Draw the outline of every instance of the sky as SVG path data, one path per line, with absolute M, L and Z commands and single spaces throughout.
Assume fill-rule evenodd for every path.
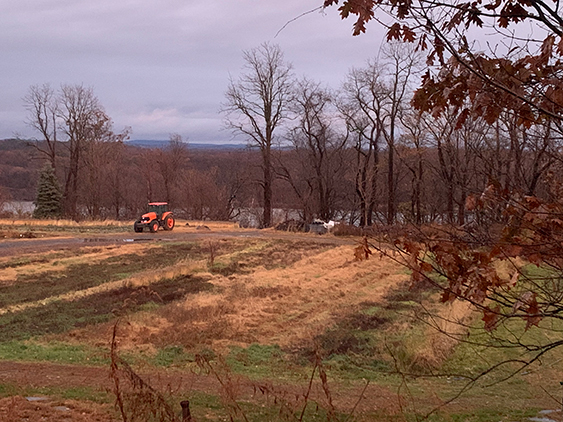
M 287 61 L 292 63 L 296 77 L 304 76 L 338 89 L 351 67 L 361 67 L 378 54 L 384 31 L 376 25 L 369 26 L 367 34 L 357 37 L 351 36 L 353 19 L 341 20 L 335 7 L 302 15 L 320 6 L 323 0 L 7 0 L 0 1 L 0 139 L 15 137 L 31 138 L 40 136 L 26 123 L 27 113 L 22 99 L 32 85 L 50 84 L 56 90 L 63 84 L 81 84 L 92 89 L 107 113 L 113 119 L 115 131 L 132 128 L 131 140 L 167 140 L 172 132 L 193 143 L 244 143 L 245 139 L 234 136 L 224 125 L 224 117 L 220 112 L 230 78 L 237 79 L 244 65 L 243 52 L 268 42 L 280 45 Z

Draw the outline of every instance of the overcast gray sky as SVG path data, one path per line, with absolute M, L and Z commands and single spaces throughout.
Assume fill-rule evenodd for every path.
M 289 21 L 322 4 L 322 0 L 13 0 L 0 0 L 0 140 L 16 135 L 31 137 L 37 135 L 25 124 L 26 114 L 22 100 L 31 85 L 49 83 L 55 90 L 62 84 L 82 84 L 92 88 L 107 112 L 113 118 L 115 130 L 132 127 L 132 139 L 168 139 L 170 133 L 177 133 L 195 143 L 207 142 L 212 143 L 233 141 L 231 133 L 223 128 L 223 119 L 219 111 L 230 76 L 237 79 L 243 65 L 242 52 L 266 42 L 278 43 L 298 76 L 303 75 L 337 88 L 351 67 L 363 66 L 367 60 L 377 55 L 383 31 L 374 24 L 365 36 L 355 37 L 351 35 L 352 19 L 341 21 L 335 7 L 324 12 L 316 11 L 291 22 L 276 38 L 276 33 Z

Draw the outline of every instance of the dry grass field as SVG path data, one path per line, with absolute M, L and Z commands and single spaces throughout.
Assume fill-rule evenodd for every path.
M 464 304 L 440 305 L 432 289 L 408 289 L 409 272 L 392 260 L 375 254 L 368 260 L 354 261 L 354 249 L 359 239 L 239 229 L 231 223 L 180 223 L 172 233 L 133 235 L 130 224 L 9 221 L 0 221 L 0 277 L 0 421 L 122 421 L 115 403 L 115 384 L 108 376 L 116 355 L 146 381 L 157 396 L 143 395 L 129 383 L 127 366 L 112 373 L 120 379 L 125 410 L 148 412 L 133 420 L 166 420 L 150 414 L 140 403 L 163 407 L 154 397 L 161 397 L 172 406 L 179 421 L 179 401 L 189 399 L 195 420 L 417 421 L 465 387 L 465 379 L 456 375 L 458 367 L 477 371 L 495 356 L 461 345 L 431 328 L 421 312 L 422 307 L 448 319 L 440 328 L 453 333 L 463 329 L 452 321 L 479 325 L 479 321 Z M 497 387 L 478 386 L 430 416 L 433 421 L 525 421 L 559 407 L 552 388 L 561 378 L 557 356 Z M 69 239 L 69 243 L 34 243 L 34 239 Z M 83 238 L 103 239 L 99 242 L 76 242 Z M 407 375 L 416 371 L 429 376 L 415 378 Z M 561 420 L 560 413 L 549 413 L 551 420 Z M 452 376 L 434 376 L 445 368 Z M 112 361 L 110 351 L 113 333 L 115 337 Z M 28 401 L 29 396 L 45 398 L 39 401 Z

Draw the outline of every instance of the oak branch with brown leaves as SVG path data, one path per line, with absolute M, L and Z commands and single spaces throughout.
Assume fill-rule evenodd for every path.
M 412 230 L 394 239 L 395 252 L 391 255 L 385 247 L 381 251 L 409 268 L 412 272 L 411 280 L 412 288 L 431 285 L 440 292 L 441 301 L 445 303 L 461 300 L 469 303 L 481 312 L 482 325 L 474 326 L 469 337 L 468 328 L 455 334 L 457 340 L 497 348 L 514 349 L 517 353 L 513 359 L 497 362 L 473 379 L 477 379 L 502 366 L 510 367 L 507 378 L 540 361 L 544 355 L 563 344 L 559 334 L 563 312 L 563 200 L 544 201 L 532 196 L 516 196 L 500 189 L 499 185 L 490 185 L 481 195 L 468 197 L 467 207 L 475 216 L 476 224 L 461 228 L 427 228 Z M 527 335 L 533 326 L 549 334 L 544 336 Z M 555 183 L 554 192 L 558 198 L 563 198 L 563 188 Z
M 352 34 L 358 35 L 366 31 L 369 21 L 377 21 L 387 26 L 387 40 L 399 40 L 416 44 L 418 49 L 426 51 L 428 65 L 437 67 L 429 69 L 415 95 L 413 103 L 418 109 L 439 115 L 449 106 L 460 110 L 460 123 L 471 115 L 482 117 L 490 123 L 498 119 L 500 111 L 508 109 L 518 116 L 520 124 L 527 126 L 550 119 L 560 125 L 563 103 L 562 57 L 563 53 L 563 21 L 559 2 L 528 0 L 506 0 L 465 2 L 461 1 L 440 2 L 427 0 L 325 0 L 324 8 L 339 4 L 338 10 L 342 18 L 356 16 Z M 463 106 L 466 97 L 479 106 L 470 109 Z M 481 39 L 470 37 L 481 34 Z M 487 46 L 484 52 L 482 44 Z
M 438 119 L 449 119 L 458 131 L 469 121 L 482 121 L 497 128 L 508 121 L 520 129 L 543 127 L 546 140 L 560 140 L 562 132 L 563 102 L 563 18 L 558 1 L 514 0 L 477 1 L 391 0 L 325 0 L 324 8 L 337 7 L 341 18 L 354 18 L 353 35 L 365 33 L 371 20 L 387 26 L 387 39 L 413 43 L 426 54 L 428 69 L 412 100 L 413 107 Z M 412 272 L 412 285 L 429 284 L 439 289 L 442 302 L 465 300 L 481 311 L 485 339 L 457 339 L 497 347 L 518 349 L 518 358 L 493 364 L 482 375 L 503 365 L 514 364 L 509 376 L 538 361 L 549 351 L 563 344 L 560 338 L 560 321 L 563 316 L 563 190 L 554 177 L 541 195 L 534 196 L 535 184 L 526 192 L 500 180 L 504 175 L 491 175 L 489 184 L 481 195 L 469 195 L 459 208 L 470 217 L 465 225 L 456 227 L 443 225 L 432 228 L 410 228 L 406 234 L 395 239 L 395 253 L 391 255 L 385 247 L 380 250 L 405 264 Z M 561 162 L 561 146 L 547 153 L 547 148 L 528 150 L 548 154 L 550 162 Z M 527 335 L 533 326 L 556 335 L 547 335 L 539 339 Z

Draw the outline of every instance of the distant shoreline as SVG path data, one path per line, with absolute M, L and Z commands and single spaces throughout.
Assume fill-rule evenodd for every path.
M 192 143 L 188 142 L 187 145 L 189 149 L 196 150 L 243 150 L 248 148 L 248 144 L 226 144 L 204 143 Z M 129 140 L 124 142 L 128 145 L 146 148 L 161 148 L 166 146 L 170 142 L 167 140 Z

